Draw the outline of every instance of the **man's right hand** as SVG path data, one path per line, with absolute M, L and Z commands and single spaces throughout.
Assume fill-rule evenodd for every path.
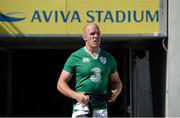
M 77 93 L 76 96 L 76 100 L 81 103 L 85 105 L 87 105 L 90 100 L 89 96 L 84 94 L 83 92 L 79 92 L 81 93 Z

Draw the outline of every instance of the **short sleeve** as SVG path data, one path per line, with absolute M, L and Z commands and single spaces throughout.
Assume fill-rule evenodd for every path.
M 75 71 L 75 61 L 76 63 L 74 56 L 72 54 L 67 60 L 65 63 L 63 70 L 68 71 L 66 72 L 74 73 Z

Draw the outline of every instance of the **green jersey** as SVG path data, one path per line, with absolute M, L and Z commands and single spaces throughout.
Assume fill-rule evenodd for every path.
M 99 93 L 103 93 L 101 94 L 107 93 L 108 89 L 109 76 L 117 70 L 117 67 L 116 62 L 113 56 L 109 53 L 101 49 L 100 50 L 100 51 L 96 58 L 93 57 L 85 48 L 81 48 L 73 53 L 71 55 L 66 62 L 64 68 L 64 70 L 73 74 L 76 76 L 76 84 L 75 88 L 77 92 L 82 92 Z M 107 107 L 107 103 L 99 103 L 91 105 L 96 109 L 97 108 L 105 108 Z

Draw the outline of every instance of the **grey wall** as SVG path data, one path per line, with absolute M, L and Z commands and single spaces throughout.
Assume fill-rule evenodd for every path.
M 180 0 L 169 0 L 168 3 L 169 8 L 168 13 L 168 48 L 167 67 L 167 76 L 166 95 L 166 116 L 172 117 L 176 116 L 174 117 L 180 116 L 180 13 L 179 9 L 180 5 Z

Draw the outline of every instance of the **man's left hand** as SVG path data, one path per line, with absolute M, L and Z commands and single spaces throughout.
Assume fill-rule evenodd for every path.
M 108 101 L 109 102 L 114 102 L 119 94 L 118 90 L 112 90 L 112 94 Z

